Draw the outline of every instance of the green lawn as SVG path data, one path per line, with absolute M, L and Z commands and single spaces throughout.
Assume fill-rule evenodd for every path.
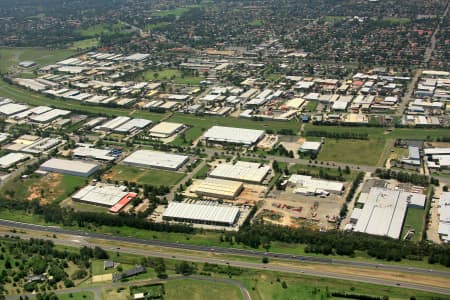
M 99 39 L 97 38 L 88 38 L 90 39 L 86 39 L 74 42 L 73 43 L 69 45 L 69 49 L 75 49 L 73 50 L 82 49 L 87 49 L 94 48 L 99 46 Z
M 16 66 L 19 62 L 27 60 L 31 60 L 42 66 L 43 65 L 54 63 L 64 59 L 75 54 L 76 52 L 72 50 L 55 49 L 39 48 L 0 48 L 0 71 L 3 73 L 10 71 L 12 67 Z
M 306 110 L 310 112 L 315 112 L 318 105 L 318 101 L 308 101 L 308 102 L 304 108 Z
M 207 128 L 197 127 L 192 127 L 187 130 L 184 133 L 185 138 L 184 138 L 180 135 L 175 138 L 171 143 L 172 144 L 178 146 L 190 145 L 190 144 L 202 135 L 204 130 L 207 130 Z
M 259 19 L 255 19 L 251 21 L 248 24 L 248 25 L 256 27 L 259 27 L 263 25 L 264 24 L 263 20 Z
M 118 23 L 112 24 L 103 23 L 101 24 L 94 25 L 78 31 L 80 35 L 86 38 L 100 37 L 102 35 L 111 35 L 115 33 L 119 33 L 125 31 L 127 28 L 127 26 L 121 23 Z
M 145 26 L 145 30 L 150 31 L 152 30 L 162 28 L 170 25 L 173 23 L 167 22 L 157 22 L 159 23 L 152 24 L 148 24 Z
M 168 281 L 165 285 L 165 289 L 166 293 L 164 299 L 167 300 L 177 300 L 181 299 L 186 300 L 195 300 L 210 299 L 219 300 L 242 299 L 242 294 L 237 286 L 230 285 L 222 283 L 214 283 L 189 279 L 184 280 Z
M 298 132 L 300 128 L 300 123 L 293 121 L 284 122 L 270 121 L 254 121 L 247 119 L 229 117 L 199 116 L 177 113 L 176 113 L 167 121 L 172 122 L 177 122 L 192 126 L 197 127 L 208 129 L 214 125 L 236 127 L 241 128 L 258 129 L 263 130 L 268 129 L 276 131 L 282 129 L 291 129 L 295 132 Z
M 198 85 L 205 78 L 191 75 L 183 75 L 181 71 L 176 69 L 165 69 L 161 70 L 148 70 L 142 73 L 143 79 L 148 81 L 157 80 L 168 81 L 172 81 L 177 84 L 185 84 Z
M 154 16 L 162 16 L 160 17 L 166 16 L 173 15 L 178 17 L 184 14 L 193 8 L 200 7 L 202 6 L 200 5 L 190 5 L 186 7 L 181 7 L 173 9 L 168 10 L 164 10 L 156 11 L 151 14 Z
M 208 174 L 209 168 L 208 164 L 206 164 L 195 174 L 194 178 L 198 179 L 202 179 L 206 178 L 207 174 Z
M 146 169 L 129 166 L 120 165 L 112 168 L 110 173 L 104 176 L 109 179 L 122 181 L 126 180 L 130 182 L 134 182 L 142 184 L 147 184 L 155 186 L 172 186 L 178 183 L 185 175 L 184 173 L 161 170 L 153 169 Z
M 385 144 L 385 140 L 381 139 L 359 140 L 335 139 L 325 139 L 325 142 L 319 154 L 318 159 L 326 161 L 332 161 L 344 163 L 375 166 L 379 161 L 381 156 L 382 156 Z
M 420 208 L 410 207 L 408 209 L 402 232 L 401 237 L 402 239 L 409 229 L 414 229 L 415 233 L 412 239 L 414 241 L 420 241 L 422 236 L 424 224 L 424 218 L 425 210 Z
M 390 17 L 383 17 L 381 21 L 386 24 L 393 25 L 403 25 L 409 23 L 411 20 L 408 18 Z

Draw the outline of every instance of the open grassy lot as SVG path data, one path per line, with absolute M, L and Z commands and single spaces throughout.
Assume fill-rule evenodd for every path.
M 94 296 L 92 292 L 76 292 L 74 293 L 60 294 L 57 296 L 59 300 L 93 300 L 94 298 Z M 29 298 L 32 299 L 37 299 L 35 298 Z
M 319 154 L 318 159 L 326 161 L 331 161 L 354 164 L 367 165 L 377 165 L 384 149 L 385 144 L 385 140 L 381 139 L 359 140 L 337 139 L 325 139 L 325 142 Z
M 157 22 L 159 23 L 151 24 L 147 24 L 144 29 L 148 31 L 150 31 L 156 29 L 165 27 L 170 25 L 173 23 L 167 22 Z
M 184 173 L 174 172 L 162 170 L 152 169 L 146 169 L 128 166 L 121 165 L 113 167 L 109 173 L 103 176 L 106 179 L 134 182 L 142 184 L 147 184 L 155 186 L 172 186 L 178 183 L 185 175 Z
M 191 300 L 212 299 L 219 300 L 242 299 L 242 295 L 238 287 L 226 284 L 220 283 L 212 283 L 210 282 L 187 279 L 185 280 L 170 281 L 165 284 L 165 288 L 166 294 L 164 298 L 167 300 L 180 300 L 178 299 Z
M 102 35 L 111 35 L 117 33 L 123 32 L 127 30 L 127 26 L 124 24 L 120 23 L 116 23 L 112 24 L 102 23 L 103 24 L 99 24 L 88 27 L 84 29 L 79 30 L 80 35 L 87 38 L 99 37 Z
M 189 145 L 194 141 L 200 137 L 206 129 L 207 128 L 199 127 L 192 127 L 190 128 L 184 132 L 184 138 L 180 135 L 179 135 L 170 143 L 177 146 Z
M 37 106 L 42 105 L 50 105 L 57 108 L 73 110 L 89 114 L 103 114 L 109 116 L 134 116 L 129 109 L 113 108 L 107 108 L 99 106 L 89 105 L 85 105 L 78 102 L 77 101 L 65 100 L 47 97 L 41 94 L 24 89 L 14 85 L 11 85 L 0 79 L 0 96 L 12 98 L 19 102 Z M 135 116 L 149 119 L 155 122 L 166 116 L 165 114 L 161 114 L 144 111 L 139 111 Z
M 402 239 L 406 233 L 411 229 L 415 229 L 415 233 L 412 239 L 414 241 L 418 241 L 421 239 L 423 231 L 424 223 L 424 218 L 425 210 L 420 208 L 410 207 L 408 209 L 402 232 L 401 237 Z
M 176 113 L 167 121 L 173 122 L 177 122 L 189 125 L 194 127 L 198 127 L 208 129 L 214 125 L 235 127 L 244 128 L 265 130 L 268 129 L 276 131 L 282 129 L 291 129 L 295 132 L 298 132 L 300 128 L 300 123 L 293 121 L 286 122 L 268 121 L 254 121 L 247 119 L 229 117 L 225 118 L 224 117 L 204 116 L 198 116 L 186 114 Z
M 250 277 L 245 276 L 244 280 L 253 300 L 275 300 L 298 299 L 318 300 L 325 299 L 343 299 L 336 297 L 332 297 L 330 293 L 337 292 L 342 292 L 352 294 L 357 294 L 380 297 L 387 296 L 391 299 L 401 299 L 408 300 L 412 295 L 419 299 L 431 299 L 432 295 L 428 293 L 423 292 L 392 287 L 388 287 L 370 284 L 351 282 L 335 279 L 317 278 L 305 276 L 298 276 L 286 274 L 280 274 L 269 272 L 261 272 Z M 284 281 L 286 284 L 284 289 L 282 285 Z M 329 298 L 326 294 L 330 294 Z
M 34 176 L 23 180 L 21 179 L 7 183 L 0 192 L 1 195 L 7 199 L 23 199 L 31 201 L 32 200 L 37 199 L 42 203 L 49 203 L 54 202 L 58 203 L 68 197 L 85 183 L 85 178 L 77 176 L 57 174 L 55 173 L 49 173 L 48 175 L 40 177 Z
M 76 52 L 70 49 L 66 50 L 59 49 L 35 48 L 0 48 L 0 72 L 5 73 L 11 71 L 19 62 L 27 60 L 31 60 L 36 62 L 37 64 L 42 65 L 50 64 L 64 59 L 75 54 Z
M 199 76 L 187 75 L 183 75 L 181 71 L 176 69 L 165 69 L 161 70 L 149 70 L 145 71 L 142 75 L 144 80 L 148 80 L 149 81 L 154 80 L 171 81 L 177 84 L 186 84 L 197 85 L 205 79 Z
M 86 39 L 74 42 L 73 43 L 69 45 L 69 49 L 75 49 L 73 50 L 82 49 L 88 49 L 97 47 L 99 44 L 99 39 L 97 38 L 88 38 L 90 39 Z
M 200 5 L 191 5 L 184 7 L 180 7 L 173 9 L 168 10 L 164 10 L 156 11 L 151 14 L 154 16 L 164 16 L 173 15 L 178 17 L 184 14 L 193 8 L 200 7 L 202 6 Z

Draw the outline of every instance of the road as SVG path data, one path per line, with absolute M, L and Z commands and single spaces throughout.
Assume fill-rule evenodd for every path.
M 11 228 L 34 230 L 57 234 L 63 234 L 69 236 L 62 239 L 51 239 L 57 244 L 79 247 L 84 245 L 91 246 L 99 246 L 108 250 L 117 251 L 141 255 L 148 255 L 166 258 L 173 258 L 170 251 L 160 252 L 154 252 L 133 248 L 123 248 L 107 247 L 102 243 L 95 243 L 86 241 L 86 237 L 108 241 L 116 241 L 139 245 L 149 245 L 172 249 L 199 251 L 207 253 L 230 254 L 256 257 L 260 258 L 264 256 L 292 261 L 346 266 L 351 267 L 357 267 L 391 271 L 440 276 L 450 278 L 450 271 L 430 270 L 420 268 L 396 265 L 370 263 L 353 260 L 343 260 L 304 256 L 292 255 L 270 252 L 263 252 L 251 250 L 217 247 L 212 248 L 205 246 L 166 242 L 155 240 L 147 240 L 130 237 L 125 237 L 63 229 L 58 227 L 49 227 L 25 223 L 16 222 L 0 219 L 0 226 Z M 401 283 L 370 277 L 329 272 L 321 272 L 308 269 L 303 270 L 297 267 L 293 267 L 270 265 L 241 261 L 233 261 L 231 264 L 239 267 L 283 272 L 331 278 L 345 279 L 347 280 L 380 284 L 390 286 L 398 286 L 398 284 L 405 288 L 420 290 L 445 294 L 450 295 L 450 288 L 443 288 L 421 284 Z M 177 259 L 192 261 L 225 264 L 225 261 L 205 256 L 200 257 L 184 255 L 177 255 Z M 17 234 L 26 239 L 27 234 Z
M 176 276 L 167 278 L 163 280 L 159 279 L 143 280 L 136 281 L 123 283 L 122 282 L 114 283 L 110 283 L 98 285 L 87 287 L 78 287 L 55 290 L 53 292 L 58 295 L 64 294 L 84 292 L 90 292 L 94 294 L 94 300 L 102 300 L 101 294 L 102 290 L 107 289 L 112 289 L 125 288 L 131 286 L 141 286 L 167 282 L 168 281 L 172 281 L 190 279 L 215 283 L 221 283 L 226 284 L 233 285 L 237 286 L 240 290 L 242 294 L 244 300 L 251 300 L 250 294 L 244 284 L 239 281 L 230 279 L 222 278 L 214 278 L 205 276 L 192 275 L 188 276 Z M 7 300 L 19 300 L 21 296 L 26 296 L 31 297 L 35 296 L 31 293 L 28 294 L 14 295 L 5 296 Z

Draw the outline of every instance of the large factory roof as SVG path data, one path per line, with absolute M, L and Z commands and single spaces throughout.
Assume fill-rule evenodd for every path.
M 116 157 L 111 155 L 111 150 L 100 149 L 87 147 L 78 147 L 73 150 L 73 155 L 79 157 L 90 158 L 107 161 L 111 161 L 115 160 Z
M 288 181 L 293 184 L 297 185 L 298 188 L 305 188 L 314 192 L 318 192 L 321 190 L 331 192 L 340 192 L 344 189 L 344 185 L 342 182 L 325 180 L 312 178 L 311 176 L 301 175 L 295 174 L 290 177 Z
M 28 158 L 30 156 L 20 153 L 10 153 L 0 157 L 0 168 L 6 169 L 21 161 L 22 161 Z
M 88 185 L 73 195 L 72 197 L 74 200 L 111 207 L 117 203 L 128 194 L 123 188 L 112 185 L 98 185 L 94 186 L 92 185 Z
M 386 236 L 393 238 L 399 238 L 401 233 L 405 216 L 409 205 L 412 205 L 424 207 L 426 196 L 421 194 L 406 192 L 399 190 L 395 190 L 375 187 L 371 188 L 364 202 L 364 206 L 355 227 L 355 231 L 362 232 L 375 235 Z
M 233 127 L 213 126 L 207 131 L 205 133 L 203 137 L 207 140 L 219 142 L 224 142 L 240 144 L 249 145 L 255 144 L 264 134 L 264 130 L 258 130 L 238 128 Z
M 40 168 L 45 171 L 53 172 L 57 172 L 61 173 L 78 175 L 85 176 L 89 176 L 98 169 L 98 165 L 95 163 L 87 162 L 79 160 L 70 160 L 53 158 L 41 164 Z
M 142 129 L 148 126 L 152 123 L 152 121 L 138 118 L 139 119 L 132 119 L 123 124 L 118 127 L 114 128 L 114 131 L 122 133 L 126 133 L 130 132 L 134 130 Z
M 198 194 L 209 195 L 218 197 L 233 198 L 241 191 L 243 186 L 242 182 L 226 180 L 211 178 L 207 178 L 204 180 L 202 180 L 195 185 L 194 192 Z
M 257 183 L 261 183 L 270 171 L 272 169 L 268 166 L 262 166 L 258 163 L 246 162 L 240 161 L 235 164 L 221 164 L 216 167 L 210 174 L 211 177 L 214 177 L 228 179 L 232 179 L 241 181 Z
M 203 221 L 208 222 L 212 222 L 233 224 L 235 221 L 239 213 L 239 208 L 234 206 L 213 205 L 193 204 L 185 203 L 171 202 L 168 207 L 163 214 L 163 217 L 170 218 L 193 220 Z
M 166 169 L 171 169 L 175 170 L 179 168 L 188 160 L 188 156 L 174 154 L 163 152 L 148 150 L 138 150 L 133 153 L 124 159 L 123 162 L 126 164 L 134 165 L 144 167 L 150 167 Z

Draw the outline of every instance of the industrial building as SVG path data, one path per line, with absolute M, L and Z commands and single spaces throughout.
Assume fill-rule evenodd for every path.
M 78 147 L 73 150 L 73 156 L 79 158 L 89 158 L 97 160 L 108 161 L 113 161 L 117 158 L 115 156 L 111 155 L 111 150 L 100 149 L 87 147 Z
M 104 123 L 95 127 L 96 130 L 107 131 L 111 131 L 125 123 L 129 121 L 130 119 L 129 117 L 123 116 L 119 116 Z
M 164 212 L 162 216 L 164 221 L 170 221 L 209 225 L 222 226 L 233 226 L 238 221 L 240 213 L 239 208 L 235 206 L 213 205 L 171 202 L 168 207 Z
M 322 144 L 321 142 L 317 142 L 305 141 L 300 147 L 299 151 L 303 153 L 313 153 L 317 154 L 320 151 Z
M 223 179 L 235 180 L 250 183 L 254 183 L 258 184 L 262 183 L 271 170 L 270 166 L 262 166 L 258 163 L 239 161 L 234 164 L 220 164 L 208 175 L 211 177 Z
M 362 209 L 355 208 L 351 218 L 356 224 L 353 231 L 364 232 L 370 234 L 382 236 L 386 236 L 397 239 L 400 237 L 404 221 L 408 207 L 412 206 L 417 207 L 424 208 L 426 200 L 426 196 L 422 194 L 407 192 L 400 190 L 395 190 L 378 187 L 372 187 L 368 193 L 361 193 L 358 202 L 364 205 Z
M 450 192 L 443 192 L 440 198 L 438 210 L 439 214 L 439 226 L 438 230 L 439 236 L 443 242 L 448 243 L 450 243 Z
M 152 124 L 152 121 L 144 119 L 140 119 L 138 118 L 136 119 L 132 119 L 117 127 L 113 129 L 115 132 L 122 133 L 128 133 L 143 129 L 147 127 Z
M 160 138 L 167 138 L 172 136 L 182 131 L 185 127 L 184 125 L 180 123 L 166 122 L 162 122 L 152 127 L 149 131 L 149 133 L 151 137 Z
M 226 143 L 239 144 L 247 146 L 251 146 L 255 144 L 262 139 L 265 134 L 263 130 L 258 130 L 238 128 L 233 127 L 213 126 L 208 130 L 204 133 L 203 138 L 206 143 L 212 142 L 213 143 Z
M 99 165 L 95 163 L 91 162 L 87 162 L 80 160 L 70 160 L 53 158 L 43 163 L 40 167 L 40 170 L 48 172 L 52 172 L 72 175 L 86 177 L 90 176 L 94 173 L 99 169 Z
M 419 147 L 415 146 L 409 146 L 408 149 L 408 157 L 405 158 L 401 160 L 403 163 L 415 166 L 420 166 L 421 164 L 421 160 L 420 151 Z
M 428 168 L 432 169 L 441 170 L 445 170 L 450 169 L 450 148 L 425 148 L 424 150 L 424 154 L 427 158 L 426 163 L 428 167 Z
M 38 114 L 37 113 L 30 116 L 29 119 L 34 122 L 41 123 L 45 123 L 50 122 L 62 116 L 70 115 L 71 111 L 58 109 L 51 109 L 51 110 Z
M 203 196 L 224 199 L 233 199 L 239 195 L 243 189 L 243 183 L 241 182 L 226 180 L 211 178 L 207 178 L 207 179 L 196 182 L 192 190 L 194 192 L 199 196 Z
M 137 150 L 123 160 L 123 163 L 129 165 L 140 167 L 153 168 L 169 170 L 177 170 L 183 166 L 190 158 L 187 156 L 174 154 L 163 152 L 148 150 Z
M 29 156 L 21 153 L 10 153 L 0 157 L 0 168 L 3 169 L 7 169 L 22 161 L 23 161 L 29 158 Z
M 114 185 L 104 184 L 98 184 L 96 185 L 89 185 L 83 188 L 72 196 L 72 199 L 79 202 L 96 205 L 107 207 L 113 207 L 124 199 L 128 201 L 127 203 L 137 195 L 134 193 L 130 193 L 126 191 L 126 186 L 118 187 Z
M 5 104 L 0 106 L 0 114 L 8 116 L 13 115 L 20 112 L 24 111 L 28 109 L 28 107 L 29 106 L 20 104 L 12 103 L 7 103 Z
M 313 178 L 310 176 L 294 174 L 288 179 L 288 183 L 295 186 L 294 193 L 299 194 L 310 196 L 321 195 L 327 195 L 330 193 L 341 194 L 344 189 L 344 185 L 342 182 L 325 180 Z

